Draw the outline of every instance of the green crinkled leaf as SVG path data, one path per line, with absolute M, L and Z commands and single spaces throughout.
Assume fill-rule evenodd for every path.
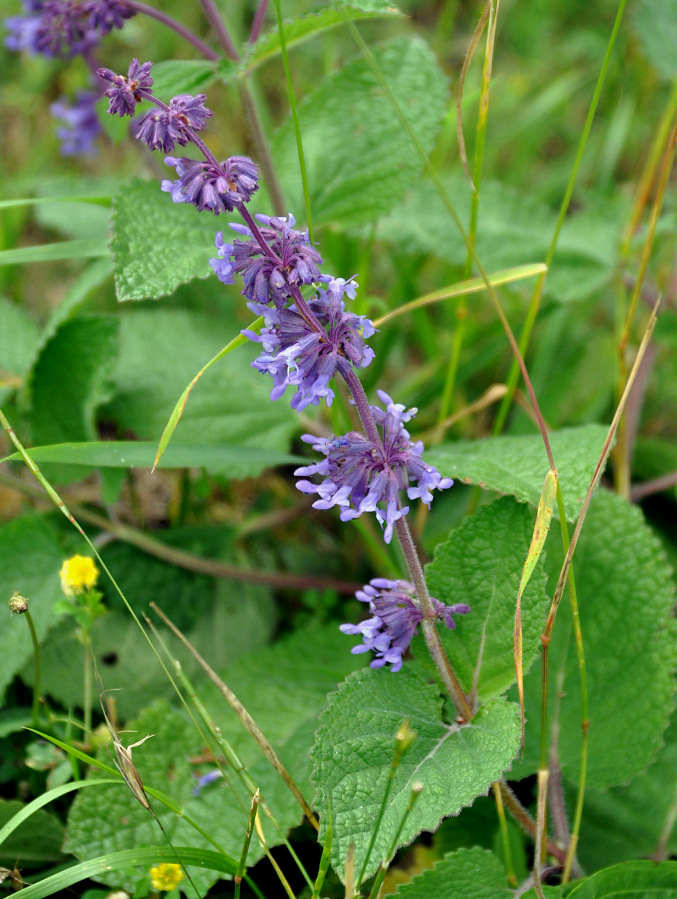
M 41 867 L 47 862 L 64 860 L 61 848 L 64 835 L 64 827 L 55 815 L 43 810 L 38 810 L 16 828 L 9 837 L 0 844 L 0 865 L 12 868 L 18 861 L 21 868 Z M 15 800 L 11 801 L 0 800 L 0 827 L 2 827 L 12 818 L 25 807 L 23 803 Z
M 216 72 L 217 62 L 209 60 L 167 60 L 154 63 L 152 68 L 153 86 L 153 94 L 166 102 L 172 97 L 181 94 L 197 94 L 205 91 L 208 86 L 214 82 L 217 76 Z
M 671 571 L 660 544 L 643 519 L 641 510 L 619 497 L 602 490 L 594 498 L 573 560 L 586 661 L 590 721 L 587 787 L 601 789 L 624 783 L 647 767 L 658 751 L 674 704 L 675 626 L 672 612 L 675 600 L 675 589 Z M 566 597 L 558 615 L 549 651 L 551 728 L 557 732 L 557 758 L 566 777 L 575 783 L 579 778 L 581 742 L 579 675 Z M 524 761 L 516 764 L 520 776 L 537 768 L 538 734 L 529 727 L 538 728 L 541 688 L 540 672 L 533 670 L 525 679 L 527 734 Z
M 34 442 L 46 444 L 93 439 L 96 434 L 94 412 L 108 394 L 107 378 L 115 363 L 117 351 L 118 321 L 114 316 L 93 316 L 69 320 L 61 325 L 54 336 L 43 348 L 33 368 L 30 387 L 31 391 L 32 432 Z
M 509 899 L 513 894 L 506 884 L 505 870 L 494 854 L 477 846 L 445 855 L 434 867 L 414 877 L 409 883 L 398 887 L 394 895 L 403 899 L 484 899 Z
M 667 856 L 677 856 L 677 833 L 674 826 L 663 847 L 659 847 L 675 802 L 675 773 L 677 769 L 677 715 L 673 713 L 672 722 L 664 736 L 665 744 L 647 770 L 633 777 L 628 786 L 614 787 L 603 793 L 590 790 L 586 792 L 583 816 L 582 832 L 584 836 L 578 847 L 578 856 L 585 869 L 591 871 L 616 863 L 655 855 L 662 848 Z
M 434 831 L 443 817 L 454 815 L 490 788 L 491 783 L 509 768 L 519 748 L 520 730 L 518 707 L 501 699 L 483 706 L 469 726 L 449 725 L 442 720 L 442 701 L 436 686 L 426 683 L 406 669 L 396 674 L 382 670 L 365 669 L 352 674 L 329 699 L 311 755 L 314 766 L 312 780 L 317 789 L 315 804 L 321 812 L 320 841 L 325 838 L 329 806 L 333 827 L 332 865 L 342 875 L 350 843 L 355 844 L 355 871 L 360 873 L 387 784 L 395 746 L 394 735 L 406 718 L 417 735 L 396 771 L 374 847 L 364 875 L 373 874 L 382 860 L 387 858 L 409 802 L 413 783 L 423 783 L 423 791 L 397 839 L 398 846 L 406 845 L 422 831 Z
M 0 296 L 0 403 L 10 393 L 21 385 L 23 377 L 29 369 L 32 354 L 39 338 L 39 331 L 37 325 L 27 314 L 22 307 Z
M 355 225 L 373 221 L 390 209 L 422 167 L 420 157 L 376 78 L 364 59 L 358 59 L 324 81 L 298 108 L 309 185 L 311 206 L 315 223 L 334 221 Z M 373 57 L 427 153 L 431 150 L 445 112 L 447 99 L 446 80 L 427 44 L 420 37 L 402 37 L 375 50 Z M 303 209 L 296 145 L 292 124 L 288 121 L 274 140 L 274 154 L 279 171 L 294 177 L 287 190 L 292 209 Z
M 330 29 L 343 24 L 348 20 L 355 20 L 386 16 L 390 17 L 403 15 L 396 7 L 385 0 L 358 0 L 354 2 L 337 4 L 314 11 L 284 23 L 284 33 L 287 50 Z M 280 53 L 279 30 L 276 28 L 261 36 L 251 48 L 243 65 L 244 71 L 249 72 Z M 226 80 L 236 74 L 231 68 L 225 72 Z
M 646 56 L 664 81 L 672 82 L 677 76 L 677 62 L 675 51 L 677 44 L 677 18 L 672 0 L 637 0 L 633 8 L 632 24 L 639 38 Z
M 240 658 L 237 663 L 224 670 L 222 666 L 216 666 L 226 682 L 253 716 L 269 740 L 276 746 L 285 744 L 297 730 L 310 721 L 316 729 L 318 715 L 326 704 L 326 696 L 352 671 L 364 665 L 364 659 L 350 653 L 350 643 L 335 624 L 295 632 L 266 649 Z M 214 686 L 206 682 L 198 686 L 198 694 L 215 717 L 245 763 L 254 762 L 260 754 L 235 716 L 228 711 L 224 717 L 224 701 Z M 261 689 L 261 679 L 265 676 L 265 690 Z
M 29 599 L 29 607 L 39 641 L 43 640 L 57 619 L 52 610 L 53 604 L 62 597 L 60 585 L 59 572 L 63 559 L 63 553 L 52 529 L 43 519 L 31 516 L 23 516 L 0 528 L 0 582 L 3 586 L 6 602 L 16 590 Z M 0 701 L 7 686 L 25 663 L 33 658 L 33 647 L 27 622 L 19 615 L 9 616 L 6 605 L 3 610 L 7 616 L 3 625 L 3 648 L 0 654 Z
M 497 182 L 485 181 L 482 185 L 477 228 L 477 253 L 487 271 L 545 260 L 556 224 L 556 214 L 552 209 L 525 192 Z M 571 217 L 564 225 L 545 288 L 546 292 L 561 301 L 582 299 L 598 289 L 613 275 L 619 225 L 625 218 L 617 204 L 607 202 L 606 206 L 599 202 Z M 405 252 L 430 253 L 462 268 L 468 251 L 436 189 L 426 178 L 408 188 L 405 198 L 379 226 L 379 236 L 399 246 Z M 471 190 L 466 178 L 460 174 L 443 178 L 445 189 L 467 231 L 470 217 Z
M 173 203 L 169 195 L 161 191 L 160 182 L 135 180 L 116 193 L 113 202 L 113 236 L 111 244 L 114 260 L 114 274 L 118 301 L 157 298 L 174 292 L 178 286 L 196 278 L 205 279 L 211 274 L 208 259 L 216 254 L 214 246 L 215 235 L 224 225 L 208 212 L 199 213 L 193 205 Z M 167 179 L 174 180 L 175 170 L 167 168 Z
M 117 357 L 118 319 L 112 316 L 94 316 L 68 320 L 59 327 L 54 335 L 42 348 L 31 372 L 30 385 L 32 438 L 34 442 L 44 444 L 92 440 L 96 435 L 95 414 L 98 408 L 110 395 L 109 377 Z M 68 467 L 46 468 L 45 476 L 57 481 L 64 481 L 74 477 L 74 471 Z
M 117 389 L 115 397 L 105 414 L 117 423 L 120 432 L 131 431 L 137 438 L 157 441 L 181 393 L 205 361 L 213 356 L 229 339 L 237 325 L 223 316 L 217 319 L 185 310 L 129 308 L 121 318 L 120 351 L 114 379 Z M 257 350 L 248 346 L 227 356 L 205 374 L 191 395 L 174 435 L 177 444 L 226 444 L 287 452 L 290 435 L 296 426 L 294 415 L 287 402 L 272 403 L 269 398 L 271 381 L 260 376 L 247 365 Z M 266 467 L 265 461 L 253 455 L 250 460 L 240 459 L 242 473 L 254 476 Z
M 439 446 L 426 453 L 425 460 L 438 468 L 442 474 L 495 491 L 513 495 L 520 501 L 538 505 L 549 464 L 540 434 L 524 436 L 502 436 L 476 441 L 463 441 Z M 567 519 L 573 521 L 577 518 L 607 434 L 607 428 L 596 423 L 574 428 L 566 429 L 548 434 L 558 472 Z
M 579 885 L 575 885 L 567 895 L 569 899 L 673 899 L 677 892 L 677 861 L 665 861 L 661 863 L 647 860 L 626 863 L 608 868 L 594 874 Z
M 528 508 L 505 498 L 479 510 L 451 533 L 447 541 L 437 547 L 434 560 L 426 568 L 426 580 L 432 595 L 449 606 L 463 601 L 471 606 L 470 614 L 457 616 L 455 632 L 439 625 L 438 631 L 456 674 L 465 692 L 469 694 L 475 684 L 478 696 L 483 700 L 500 694 L 516 681 L 512 639 L 516 601 L 522 570 L 533 532 L 534 517 Z M 547 605 L 542 559 L 537 565 L 522 598 L 523 661 L 526 671 L 538 655 Z

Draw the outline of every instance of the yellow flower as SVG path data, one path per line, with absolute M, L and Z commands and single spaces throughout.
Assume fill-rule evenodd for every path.
M 85 588 L 88 589 L 94 587 L 100 573 L 91 557 L 76 555 L 64 561 L 60 573 L 61 584 L 63 592 L 69 597 Z
M 184 874 L 179 864 L 170 863 L 162 863 L 150 869 L 151 881 L 151 885 L 154 890 L 173 891 L 184 878 Z

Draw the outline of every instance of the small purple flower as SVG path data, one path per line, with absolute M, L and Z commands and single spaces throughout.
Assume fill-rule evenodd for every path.
M 402 666 L 402 658 L 418 626 L 425 618 L 418 604 L 414 587 L 407 581 L 376 578 L 355 594 L 358 600 L 368 603 L 372 617 L 356 625 L 344 624 L 339 627 L 344 634 L 361 634 L 364 642 L 352 648 L 352 653 L 361 653 L 371 650 L 377 655 L 369 667 L 378 668 L 390 663 L 392 672 L 398 672 Z M 454 615 L 470 613 L 470 606 L 464 603 L 447 606 L 431 596 L 435 619 L 441 619 L 450 630 L 455 628 Z
M 310 243 L 307 231 L 294 231 L 295 218 L 291 214 L 286 218 L 273 217 L 257 214 L 256 218 L 263 224 L 259 231 L 272 252 L 272 256 L 265 254 L 258 241 L 254 240 L 250 229 L 243 225 L 231 224 L 232 229 L 250 239 L 243 240 L 235 239 L 232 245 L 232 270 L 243 275 L 244 283 L 243 293 L 250 301 L 267 304 L 272 300 L 277 304 L 282 304 L 290 295 L 289 285 L 311 284 L 320 280 L 321 276 L 318 266 L 322 261 L 320 255 Z
M 312 444 L 314 449 L 327 457 L 320 462 L 295 470 L 297 476 L 320 475 L 325 479 L 318 485 L 304 479 L 297 482 L 297 488 L 305 493 L 317 493 L 320 498 L 313 503 L 313 508 L 326 509 L 336 505 L 341 507 L 340 519 L 344 521 L 359 517 L 364 512 L 373 511 L 384 530 L 384 542 L 390 543 L 395 522 L 409 512 L 409 506 L 400 507 L 400 491 L 406 489 L 409 499 L 421 498 L 427 505 L 432 501 L 432 489 L 448 489 L 453 483 L 452 479 L 442 477 L 434 467 L 425 465 L 421 458 L 423 442 L 413 442 L 403 425 L 417 410 L 406 410 L 402 405 L 396 404 L 382 391 L 378 391 L 379 399 L 387 406 L 385 410 L 371 406 L 381 439 L 377 445 L 355 431 L 344 436 L 325 439 L 306 434 L 301 439 Z M 409 486 L 411 481 L 415 481 L 417 486 Z
M 291 402 L 291 407 L 300 411 L 310 404 L 318 405 L 323 398 L 329 406 L 335 393 L 328 385 L 338 370 L 347 370 L 350 362 L 357 368 L 366 367 L 374 357 L 373 350 L 363 341 L 374 334 L 373 324 L 365 317 L 346 312 L 342 298 L 345 293 L 354 297 L 357 283 L 342 279 L 330 279 L 327 290 L 320 289 L 317 297 L 307 304 L 316 317 L 321 329 L 313 328 L 299 313 L 294 304 L 290 308 L 274 307 L 251 302 L 247 305 L 256 314 L 265 316 L 265 326 L 258 335 L 250 331 L 242 332 L 252 340 L 262 344 L 264 352 L 251 366 L 274 377 L 274 385 L 270 399 L 277 400 L 289 386 L 295 386 L 297 391 Z
M 61 142 L 60 152 L 65 156 L 78 155 L 94 156 L 98 151 L 95 141 L 102 131 L 97 114 L 96 105 L 99 98 L 95 92 L 89 91 L 78 91 L 73 104 L 69 104 L 65 97 L 50 106 L 51 115 L 65 123 L 55 131 Z
M 109 106 L 108 113 L 122 117 L 126 115 L 133 116 L 136 111 L 136 104 L 144 99 L 150 98 L 151 94 L 150 90 L 153 84 L 153 78 L 149 75 L 153 63 L 149 62 L 140 65 L 137 59 L 133 59 L 129 67 L 127 76 L 119 75 L 107 68 L 101 68 L 96 72 L 103 80 L 114 85 L 105 91 L 105 96 L 109 97 Z
M 114 28 L 122 27 L 124 20 L 136 14 L 127 5 L 115 0 L 30 0 L 24 0 L 24 8 L 26 15 L 8 18 L 5 23 L 10 32 L 4 43 L 11 50 L 19 51 L 26 50 L 31 53 L 63 58 L 68 58 L 87 51 L 98 45 L 104 36 Z
M 169 156 L 164 159 L 166 164 L 175 167 L 178 177 L 176 181 L 163 180 L 161 187 L 163 191 L 169 192 L 173 201 L 177 203 L 187 202 L 196 206 L 199 211 L 209 209 L 216 215 L 222 212 L 229 212 L 247 202 L 258 188 L 257 167 L 248 157 L 232 157 L 218 164 L 183 157 L 178 159 Z
M 200 794 L 204 787 L 222 777 L 223 775 L 220 769 L 212 769 L 205 774 L 197 777 L 197 781 L 192 791 L 192 795 L 196 797 Z
M 206 121 L 213 113 L 203 105 L 207 97 L 203 94 L 194 97 L 190 95 L 180 95 L 171 99 L 168 108 L 154 107 L 141 118 L 136 126 L 135 137 L 143 142 L 152 150 L 160 149 L 167 153 L 174 149 L 177 143 L 184 147 L 192 139 L 193 133 L 201 131 L 206 126 Z

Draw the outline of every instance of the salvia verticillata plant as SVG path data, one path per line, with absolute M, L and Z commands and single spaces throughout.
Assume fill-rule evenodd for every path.
M 28 762 L 1 795 L 34 803 L 0 813 L 0 855 L 15 863 L 12 834 L 21 820 L 72 794 L 66 823 L 49 818 L 76 864 L 58 853 L 48 874 L 0 867 L 0 881 L 57 896 L 89 877 L 136 899 L 157 893 L 291 899 L 567 896 L 677 895 L 674 780 L 674 579 L 662 549 L 634 501 L 675 481 L 630 482 L 669 455 L 652 444 L 677 402 L 665 387 L 650 397 L 654 359 L 662 358 L 668 383 L 675 341 L 669 326 L 651 336 L 653 290 L 671 295 L 674 234 L 669 198 L 677 103 L 668 28 L 663 0 L 643 0 L 626 26 L 621 1 L 606 50 L 576 31 L 559 49 L 547 35 L 572 30 L 564 9 L 541 10 L 536 53 L 520 73 L 500 45 L 533 33 L 521 6 L 506 25 L 499 3 L 487 3 L 463 66 L 446 44 L 451 6 L 418 5 L 415 36 L 393 5 L 351 0 L 282 22 L 294 10 L 277 2 L 277 28 L 264 35 L 267 0 L 251 11 L 199 0 L 204 40 L 168 14 L 137 0 L 22 0 L 23 11 L 6 19 L 5 47 L 45 76 L 65 170 L 71 175 L 81 156 L 92 173 L 126 123 L 154 177 L 120 184 L 107 220 L 108 184 L 81 176 L 75 199 L 89 198 L 86 220 L 58 223 L 78 253 L 94 260 L 46 323 L 24 316 L 23 282 L 7 267 L 0 306 L 0 423 L 18 453 L 83 540 L 34 511 L 0 527 L 0 570 L 12 596 L 0 685 L 13 698 L 32 690 L 32 711 L 0 722 L 0 754 Z M 101 476 L 103 514 L 88 508 L 99 482 L 61 498 L 41 472 L 60 482 L 66 464 L 130 468 L 124 483 L 111 472 Z M 167 60 L 143 41 L 143 16 L 151 16 L 200 53 L 202 60 Z M 243 373 L 230 355 L 228 379 L 185 402 L 203 371 L 248 340 L 257 357 Z M 104 290 L 110 232 L 117 299 L 156 299 L 197 278 L 175 301 L 112 312 Z M 148 511 L 147 485 L 162 485 L 173 452 L 186 472 L 159 513 Z M 281 104 L 280 84 L 269 79 L 281 54 L 294 123 L 267 134 Z M 135 602 L 137 589 L 191 657 L 186 665 Z M 71 191 L 45 171 L 43 158 L 29 199 Z M 408 883 L 387 874 L 397 852 L 415 841 Z M 356 26 L 363 17 L 379 17 L 385 42 L 368 46 Z M 493 64 L 506 112 L 487 128 Z M 294 180 L 297 155 L 309 227 L 297 226 Z M 161 666 L 190 711 L 191 721 L 163 697 Z M 22 237 L 20 210 L 2 207 L 2 235 Z M 255 322 L 248 326 L 221 301 L 239 291 Z M 598 484 L 613 441 L 615 495 Z M 2 469 L 0 487 L 32 494 L 13 468 Z M 293 474 L 237 482 L 293 460 Z M 458 161 L 447 86 L 457 83 Z M 350 38 L 360 53 L 352 62 L 328 50 Z M 39 227 L 55 226 L 54 200 L 37 211 Z M 486 27 L 485 65 L 468 64 Z M 9 266 L 33 253 L 30 231 L 19 256 L 0 253 Z M 286 455 L 293 432 L 305 447 L 305 461 Z M 218 530 L 219 560 L 198 557 Z M 189 384 L 196 351 L 213 358 Z M 222 578 L 213 598 L 205 595 L 204 572 Z M 228 94 L 225 116 L 210 86 L 217 80 Z M 122 71 L 105 56 L 110 41 L 126 61 Z M 241 333 L 216 356 L 223 327 Z M 615 43 L 621 28 L 632 29 L 629 54 Z M 579 83 L 558 77 L 573 55 Z M 624 93 L 606 109 L 605 81 Z M 641 52 L 641 104 L 632 92 Z M 104 93 L 113 121 L 99 122 Z M 423 36 L 434 19 L 435 51 Z M 155 439 L 182 388 L 158 447 Z M 242 49 L 229 34 L 250 30 Z M 90 542 L 78 519 L 100 532 Z M 503 374 L 505 345 L 515 359 Z M 623 52 L 623 80 L 612 69 Z M 660 115 L 647 101 L 662 96 Z M 270 876 L 256 865 L 267 854 Z
M 134 136 L 152 149 L 169 153 L 177 146 L 193 145 L 203 158 L 166 156 L 165 163 L 176 170 L 177 180 L 163 180 L 162 187 L 175 203 L 188 203 L 216 215 L 237 210 L 246 223 L 231 226 L 240 237 L 227 244 L 221 231 L 216 236 L 217 257 L 210 262 L 220 281 L 231 285 L 241 275 L 249 308 L 266 322 L 259 335 L 247 330 L 245 334 L 262 345 L 263 354 L 251 365 L 274 379 L 271 400 L 281 397 L 289 386 L 297 389 L 290 404 L 299 411 L 310 404 L 331 403 L 334 394 L 329 382 L 337 375 L 344 379 L 365 431 L 321 439 L 308 434 L 302 438 L 326 457 L 322 462 L 297 469 L 299 491 L 320 495 L 313 505 L 320 510 L 338 506 L 344 522 L 371 511 L 384 530 L 384 542 L 389 543 L 397 526 L 417 587 L 410 586 L 406 601 L 394 593 L 379 624 L 380 636 L 368 646 L 377 652 L 374 668 L 391 661 L 393 672 L 401 668 L 401 659 L 420 621 L 443 617 L 449 628 L 454 620 L 439 613 L 441 604 L 426 595 L 420 565 L 404 519 L 410 507 L 403 504 L 403 495 L 431 504 L 434 490 L 448 489 L 453 482 L 422 460 L 423 443 L 412 441 L 404 425 L 415 414 L 379 390 L 383 408 L 369 404 L 354 370 L 368 366 L 374 355 L 364 340 L 375 332 L 370 320 L 347 311 L 344 296 L 354 300 L 357 283 L 319 272 L 322 259 L 306 232 L 294 230 L 294 217 L 252 216 L 247 206 L 259 186 L 257 166 L 248 158 L 237 156 L 219 162 L 200 136 L 212 114 L 205 106 L 206 95 L 173 97 L 166 105 L 152 94 L 151 63 L 133 60 L 125 76 L 102 67 L 98 76 L 111 85 L 106 91 L 110 115 L 135 116 L 139 102 L 148 101 L 154 105 L 135 125 Z M 314 474 L 325 478 L 319 485 L 305 479 Z M 459 604 L 450 611 L 469 612 L 469 606 Z M 313 288 L 313 297 L 304 298 L 302 287 Z

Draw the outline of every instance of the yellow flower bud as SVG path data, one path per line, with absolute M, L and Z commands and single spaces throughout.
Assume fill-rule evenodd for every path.
M 151 885 L 154 890 L 167 891 L 174 890 L 185 877 L 180 865 L 171 863 L 162 863 L 150 869 L 151 881 Z
M 60 571 L 60 575 L 62 590 L 67 596 L 71 596 L 80 591 L 94 587 L 100 574 L 92 558 L 76 555 L 69 559 L 65 560 Z

